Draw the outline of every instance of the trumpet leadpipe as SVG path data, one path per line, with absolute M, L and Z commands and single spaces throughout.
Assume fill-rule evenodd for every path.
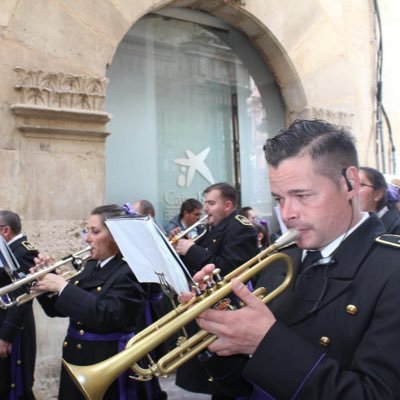
M 38 279 L 43 276 L 55 270 L 60 267 L 65 265 L 69 263 L 73 263 L 75 259 L 84 262 L 90 258 L 90 251 L 91 247 L 89 246 L 75 253 L 65 257 L 61 260 L 49 266 L 42 268 L 35 272 L 31 273 L 20 279 L 0 288 L 0 299 L 3 296 L 8 296 L 12 292 L 25 285 L 30 285 Z M 8 308 L 16 304 L 23 304 L 16 301 L 8 304 L 1 304 L 0 306 L 3 308 Z M 85 253 L 89 253 L 82 257 L 81 255 Z M 34 296 L 31 297 L 36 297 L 39 293 Z M 24 302 L 29 301 L 25 300 Z

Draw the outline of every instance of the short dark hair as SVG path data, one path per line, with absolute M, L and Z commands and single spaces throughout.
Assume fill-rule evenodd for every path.
M 245 206 L 245 207 L 240 208 L 238 212 L 238 214 L 243 216 L 247 218 L 248 220 L 249 218 L 249 212 L 254 209 L 253 208 L 249 206 Z
M 225 182 L 221 182 L 212 185 L 208 187 L 204 190 L 203 194 L 206 194 L 213 190 L 218 190 L 220 193 L 222 198 L 223 198 L 232 202 L 233 206 L 236 207 L 238 200 L 238 196 L 237 192 L 235 188 L 229 184 Z
M 383 207 L 388 206 L 388 199 L 387 194 L 388 186 L 384 176 L 381 172 L 376 169 L 371 167 L 361 166 L 360 168 L 365 174 L 372 185 L 374 190 L 382 190 L 384 194 L 382 198 L 377 202 L 376 207 L 377 210 L 381 210 Z
M 190 199 L 186 199 L 181 205 L 179 216 L 180 220 L 183 216 L 185 211 L 189 213 L 191 213 L 197 209 L 202 209 L 203 207 L 202 203 L 196 199 L 194 198 L 188 198 Z
M 142 199 L 144 200 L 140 200 L 139 203 L 140 210 L 137 210 L 143 215 L 149 215 L 153 218 L 155 218 L 155 209 L 153 205 L 150 201 L 146 200 Z
M 275 168 L 284 160 L 307 154 L 310 155 L 313 161 L 324 161 L 318 163 L 318 173 L 327 176 L 337 183 L 342 175 L 342 170 L 352 166 L 358 167 L 358 158 L 354 138 L 344 127 L 340 127 L 322 120 L 296 120 L 287 129 L 282 131 L 272 138 L 267 140 L 264 146 L 264 150 L 267 162 L 271 166 Z
M 91 213 L 91 215 L 99 215 L 104 223 L 105 222 L 107 218 L 115 218 L 122 217 L 127 215 L 126 211 L 120 206 L 116 204 L 112 204 L 108 205 L 105 205 L 99 206 L 93 209 Z
M 7 210 L 1 210 L 0 213 L 0 224 L 3 225 L 9 226 L 14 235 L 17 235 L 21 233 L 22 226 L 21 225 L 21 221 L 19 215 L 14 212 Z

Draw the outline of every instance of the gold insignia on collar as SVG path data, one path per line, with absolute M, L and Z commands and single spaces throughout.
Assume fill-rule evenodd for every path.
M 241 215 L 238 215 L 234 218 L 237 220 L 242 224 L 247 226 L 251 226 L 253 225 L 246 217 Z
M 389 246 L 394 247 L 400 248 L 400 235 L 386 234 L 385 234 L 376 238 L 375 241 L 381 244 Z
M 20 243 L 29 251 L 37 251 L 37 248 L 29 242 L 28 241 L 24 241 Z

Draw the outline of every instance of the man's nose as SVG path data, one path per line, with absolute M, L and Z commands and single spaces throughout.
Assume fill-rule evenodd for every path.
M 281 216 L 284 222 L 286 223 L 291 220 L 296 219 L 298 215 L 298 212 L 296 207 L 293 201 L 287 200 L 286 200 L 284 204 L 281 204 L 280 209 Z

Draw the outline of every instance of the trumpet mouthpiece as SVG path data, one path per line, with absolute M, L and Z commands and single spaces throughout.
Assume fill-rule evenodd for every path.
M 300 236 L 300 232 L 296 229 L 289 229 L 289 230 L 277 239 L 274 244 L 276 245 L 278 249 L 289 244 L 294 241 Z

